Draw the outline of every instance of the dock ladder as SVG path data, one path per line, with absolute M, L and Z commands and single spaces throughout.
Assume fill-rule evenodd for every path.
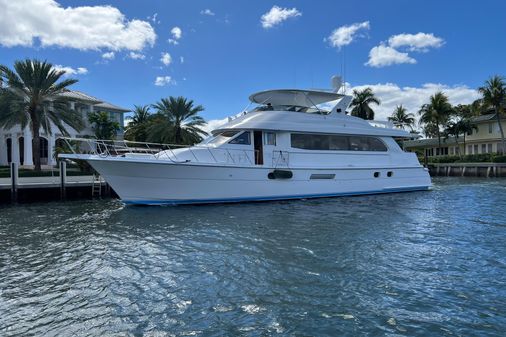
M 102 181 L 103 183 L 102 177 L 98 174 L 93 174 L 92 187 L 92 198 L 97 197 L 99 197 L 99 199 L 102 195 Z

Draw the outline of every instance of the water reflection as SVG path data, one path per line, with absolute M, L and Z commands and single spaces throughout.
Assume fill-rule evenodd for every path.
M 503 243 L 506 227 L 506 183 L 502 180 L 453 179 L 436 179 L 434 191 L 375 196 L 251 204 L 171 207 L 125 207 L 115 200 L 40 204 L 0 208 L 0 331 L 2 335 L 249 335 L 312 335 L 403 334 L 407 335 L 450 334 L 497 334 L 506 328 L 502 313 L 506 310 L 506 247 Z

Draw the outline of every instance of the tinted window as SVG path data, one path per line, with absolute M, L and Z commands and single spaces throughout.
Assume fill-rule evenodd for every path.
M 307 134 L 291 134 L 291 147 L 310 150 L 333 150 L 356 151 L 387 151 L 387 147 L 385 145 L 379 138 L 366 136 L 347 136 L 329 135 Z
M 249 145 L 251 144 L 250 139 L 250 132 L 246 131 L 247 132 L 244 132 L 235 138 L 230 141 L 229 140 L 229 144 L 236 144 L 245 145 Z
M 220 145 L 228 141 L 232 137 L 236 135 L 239 131 L 225 131 L 206 141 L 207 144 L 211 144 Z

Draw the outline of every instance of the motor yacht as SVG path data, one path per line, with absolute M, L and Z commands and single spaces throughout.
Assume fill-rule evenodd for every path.
M 254 107 L 228 119 L 227 123 L 213 130 L 211 137 L 198 144 L 181 148 L 145 143 L 115 142 L 81 139 L 88 151 L 77 151 L 60 156 L 73 160 L 85 160 L 101 175 L 126 204 L 196 204 L 317 198 L 428 190 L 432 183 L 427 169 L 422 166 L 414 153 L 404 152 L 398 140 L 414 138 L 414 135 L 388 122 L 368 121 L 345 114 L 352 97 L 330 90 L 277 89 L 254 93 L 249 98 Z

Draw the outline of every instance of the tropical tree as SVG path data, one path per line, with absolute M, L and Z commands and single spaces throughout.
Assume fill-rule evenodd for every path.
M 374 120 L 374 112 L 370 105 L 370 104 L 374 104 L 379 105 L 381 104 L 380 100 L 375 96 L 371 88 L 369 87 L 360 91 L 358 90 L 353 90 L 353 99 L 350 105 L 352 108 L 351 115 L 362 118 L 368 120 Z
M 144 142 L 147 141 L 148 132 L 148 128 L 150 123 L 153 119 L 150 113 L 150 105 L 139 106 L 135 105 L 134 107 L 133 116 L 131 120 L 128 124 L 126 128 L 124 137 L 128 140 Z
M 180 96 L 176 97 L 172 97 L 162 99 L 151 106 L 157 111 L 152 122 L 148 129 L 148 140 L 156 142 L 182 144 L 192 144 L 200 142 L 207 133 L 201 128 L 206 124 L 205 120 L 197 114 L 205 109 L 200 105 L 195 106 L 194 101 Z
M 60 80 L 66 71 L 56 70 L 51 63 L 27 59 L 23 61 L 15 61 L 13 70 L 4 65 L 0 65 L 0 75 L 2 86 L 0 86 L 0 127 L 9 128 L 19 124 L 22 129 L 29 127 L 32 133 L 32 139 L 33 159 L 35 170 L 41 171 L 40 148 L 40 133 L 41 129 L 47 134 L 52 134 L 52 124 L 64 135 L 69 135 L 66 129 L 67 125 L 78 131 L 85 127 L 80 113 L 71 108 L 69 99 L 63 95 L 71 85 L 76 83 L 77 79 L 66 79 Z
M 506 98 L 506 85 L 504 79 L 498 75 L 492 77 L 486 81 L 484 86 L 479 88 L 479 92 L 483 95 L 483 104 L 487 107 L 493 108 L 495 113 L 501 136 L 501 151 L 497 151 L 505 154 L 506 148 L 505 138 L 503 128 L 501 122 L 501 115 L 504 111 L 504 107 Z
M 390 117 L 388 117 L 388 120 L 399 126 L 403 129 L 407 126 L 408 127 L 412 130 L 413 130 L 413 126 L 415 122 L 414 114 L 412 113 L 407 113 L 407 109 L 401 105 L 398 105 Z
M 97 139 L 106 140 L 111 140 L 116 138 L 117 133 L 120 129 L 120 123 L 110 118 L 109 113 L 102 111 L 94 112 L 89 113 L 88 118 L 89 122 L 91 125 L 95 135 Z
M 438 140 L 439 147 L 441 147 L 441 127 L 447 124 L 450 118 L 454 114 L 454 110 L 452 106 L 449 102 L 448 97 L 442 92 L 437 92 L 430 97 L 430 102 L 423 105 L 419 111 L 420 119 L 420 124 L 428 125 L 432 125 L 430 128 L 436 133 Z
M 469 104 L 460 104 L 454 107 L 454 108 L 456 115 L 462 118 L 468 119 L 474 117 L 487 113 L 487 110 L 483 105 L 482 99 L 478 99 Z
M 445 136 L 445 140 L 453 136 L 458 150 L 459 156 L 462 157 L 462 153 L 460 152 L 459 139 L 460 135 L 464 135 L 463 136 L 464 155 L 466 151 L 466 134 L 470 133 L 477 128 L 469 119 L 463 118 L 458 121 L 453 121 L 448 124 L 444 132 Z

